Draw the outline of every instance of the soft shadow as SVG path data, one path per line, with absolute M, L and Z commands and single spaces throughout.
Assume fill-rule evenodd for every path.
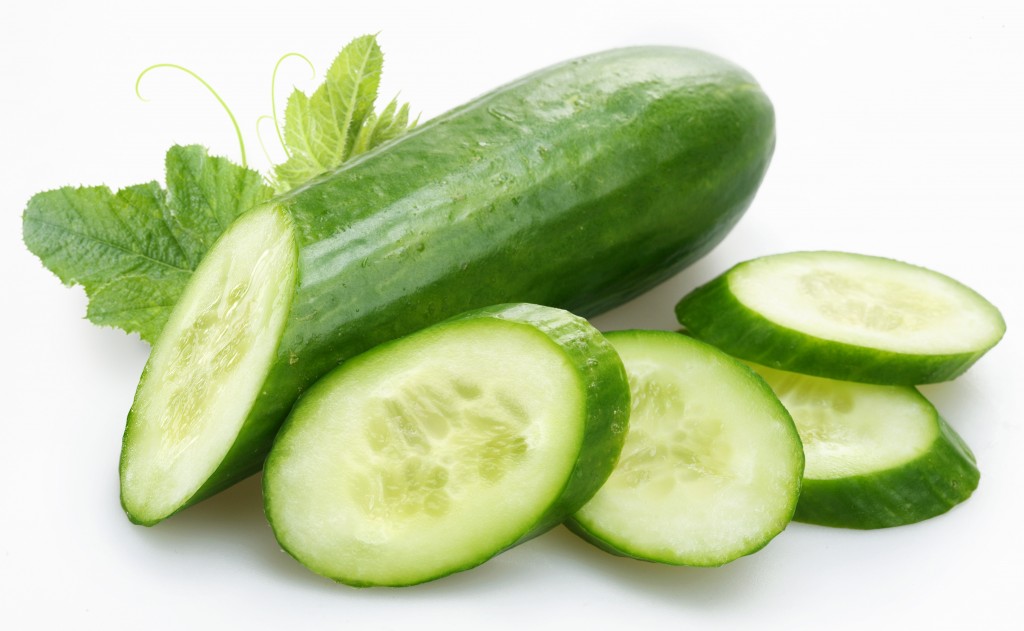
M 721 567 L 703 568 L 666 565 L 613 555 L 595 547 L 562 526 L 550 534 L 551 545 L 556 545 L 565 562 L 585 567 L 588 572 L 600 573 L 614 580 L 623 587 L 662 599 L 667 604 L 689 609 L 696 607 L 713 608 L 721 604 L 729 604 L 748 597 L 751 590 L 757 589 L 765 567 L 771 564 L 769 549 L 760 550 L 755 556 L 743 557 Z
M 537 569 L 516 560 L 517 549 L 513 549 L 477 567 L 434 581 L 410 587 L 361 589 L 339 584 L 308 570 L 280 548 L 266 519 L 263 510 L 261 484 L 262 474 L 257 474 L 219 494 L 187 509 L 150 528 L 133 530 L 146 545 L 159 548 L 159 552 L 195 558 L 198 563 L 209 563 L 210 558 L 221 559 L 227 564 L 243 567 L 248 566 L 279 579 L 343 597 L 358 593 L 361 598 L 390 600 L 401 599 L 435 598 L 439 594 L 481 595 L 488 592 L 499 592 L 525 580 Z
M 142 532 L 141 538 L 151 545 L 164 551 L 171 550 L 177 555 L 194 557 L 199 561 L 211 558 L 225 559 L 239 567 L 250 566 L 258 570 L 262 568 L 287 579 L 306 583 L 311 587 L 334 589 L 334 583 L 307 570 L 280 548 L 264 515 L 261 486 L 262 474 L 256 474 L 226 490 L 193 506 Z

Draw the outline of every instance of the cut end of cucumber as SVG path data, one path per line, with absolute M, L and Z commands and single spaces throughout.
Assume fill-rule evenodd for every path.
M 976 352 L 994 346 L 1006 329 L 998 311 L 977 293 L 949 277 L 924 268 L 884 258 L 836 252 L 799 252 L 764 257 L 740 265 L 729 273 L 729 287 L 740 302 L 764 317 L 785 327 L 805 332 L 820 338 L 854 345 L 910 354 L 947 355 Z
M 295 406 L 267 461 L 263 485 L 267 515 L 282 546 L 311 570 L 349 585 L 399 585 L 419 583 L 474 566 L 520 540 L 559 501 L 584 442 L 587 389 L 573 364 L 551 339 L 530 326 L 489 318 L 446 323 L 359 356 L 318 382 Z
M 121 495 L 124 508 L 134 522 L 153 525 L 188 504 L 216 470 L 231 447 L 268 373 L 290 304 L 296 276 L 296 256 L 291 225 L 286 215 L 272 204 L 249 212 L 233 224 L 204 258 L 154 346 L 138 388 L 125 433 L 121 462 Z
M 575 514 L 573 527 L 602 546 L 630 556 L 663 563 L 702 566 L 718 566 L 759 549 L 788 525 L 799 493 L 803 462 L 800 442 L 790 416 L 764 383 L 743 365 L 708 345 L 675 333 L 652 331 L 626 331 L 607 334 L 625 364 L 632 391 L 632 412 L 625 446 L 613 474 L 591 501 Z

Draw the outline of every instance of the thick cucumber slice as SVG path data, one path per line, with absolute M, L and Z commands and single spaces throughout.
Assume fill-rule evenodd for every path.
M 626 366 L 632 394 L 632 409 L 629 431 L 620 461 L 606 484 L 566 525 L 589 541 L 613 553 L 661 563 L 700 566 L 718 566 L 761 549 L 789 523 L 797 503 L 804 461 L 800 441 L 790 416 L 766 384 L 746 366 L 710 346 L 676 333 L 657 331 L 626 331 L 607 334 Z
M 471 312 L 357 356 L 320 380 L 297 403 L 274 444 L 265 466 L 264 483 L 265 511 L 281 546 L 309 569 L 340 582 L 358 586 L 416 584 L 476 566 L 505 549 L 557 525 L 589 499 L 610 474 L 625 438 L 629 412 L 629 387 L 621 361 L 596 329 L 565 311 L 531 305 L 507 305 Z
M 141 380 L 124 435 L 120 469 L 122 504 L 132 522 L 150 525 L 223 487 L 223 476 L 218 473 L 246 456 L 244 441 L 232 449 L 269 370 L 289 308 L 296 275 L 296 255 L 288 216 L 269 207 L 245 215 L 225 233 L 201 264 L 154 347 Z
M 754 365 L 755 370 L 765 378 L 792 414 L 803 442 L 806 459 L 803 488 L 794 519 L 801 521 L 837 527 L 867 529 L 889 527 L 918 522 L 945 512 L 969 497 L 978 485 L 979 475 L 973 454 L 927 399 L 912 387 L 852 383 L 797 374 Z
M 848 253 L 823 251 L 791 253 L 769 256 L 742 263 L 685 297 L 676 307 L 678 319 L 690 333 L 738 357 L 771 367 L 835 379 L 882 384 L 914 385 L 948 380 L 958 376 L 1000 340 L 1006 327 L 999 311 L 976 292 L 948 277 L 927 269 L 889 259 Z

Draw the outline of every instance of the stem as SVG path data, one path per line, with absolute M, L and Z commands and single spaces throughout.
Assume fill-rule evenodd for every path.
M 141 95 L 140 88 L 140 84 L 144 76 L 154 69 L 161 68 L 172 68 L 183 72 L 189 75 L 201 83 L 216 99 L 220 104 L 229 117 L 236 134 L 240 149 L 241 157 L 241 165 L 247 168 L 247 160 L 244 142 L 241 130 L 235 117 L 230 108 L 213 87 L 197 74 L 188 68 L 176 64 L 164 63 L 152 65 L 143 70 L 138 76 L 135 85 L 135 92 L 138 98 L 143 101 L 148 101 Z
M 279 58 L 274 67 L 271 80 L 271 96 L 272 118 L 274 123 L 274 127 L 281 145 L 284 150 L 287 157 L 291 158 L 291 153 L 283 137 L 282 127 L 279 122 L 278 113 L 278 109 L 276 105 L 276 79 L 279 67 L 283 61 L 290 57 L 297 57 L 306 62 L 311 71 L 311 78 L 315 78 L 316 74 L 314 65 L 309 59 L 300 53 L 294 52 L 289 52 Z M 258 127 L 259 121 L 256 122 Z

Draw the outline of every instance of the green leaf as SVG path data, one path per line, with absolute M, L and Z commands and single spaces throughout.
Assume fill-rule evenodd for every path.
M 393 99 L 379 115 L 371 114 L 357 135 L 350 155 L 358 155 L 401 135 L 411 127 L 409 123 L 409 107 L 407 103 L 398 108 L 397 100 Z
M 247 209 L 269 198 L 272 192 L 263 182 L 259 174 L 219 157 L 212 157 L 200 146 L 174 147 L 167 152 L 167 191 L 155 182 L 124 188 L 115 193 L 106 187 L 67 187 L 37 194 L 30 200 L 23 216 L 23 237 L 28 248 L 66 285 L 82 284 L 90 301 L 86 316 L 95 324 L 117 327 L 153 343 L 199 261 L 230 222 Z
M 240 166 L 225 158 L 210 156 L 204 148 L 194 145 L 185 147 L 175 146 L 168 151 L 166 159 L 166 181 L 168 192 L 168 206 L 179 240 L 189 255 L 193 270 L 214 242 L 241 213 L 269 198 L 272 192 L 258 172 Z
M 289 158 L 274 168 L 275 186 L 279 191 L 288 190 L 340 165 L 352 156 L 362 153 L 401 134 L 408 129 L 408 105 L 398 108 L 395 100 L 378 116 L 372 111 L 377 96 L 384 58 L 374 35 L 367 35 L 355 39 L 342 50 L 328 69 L 324 83 L 309 97 L 297 89 L 289 96 L 285 112 L 284 139 Z

